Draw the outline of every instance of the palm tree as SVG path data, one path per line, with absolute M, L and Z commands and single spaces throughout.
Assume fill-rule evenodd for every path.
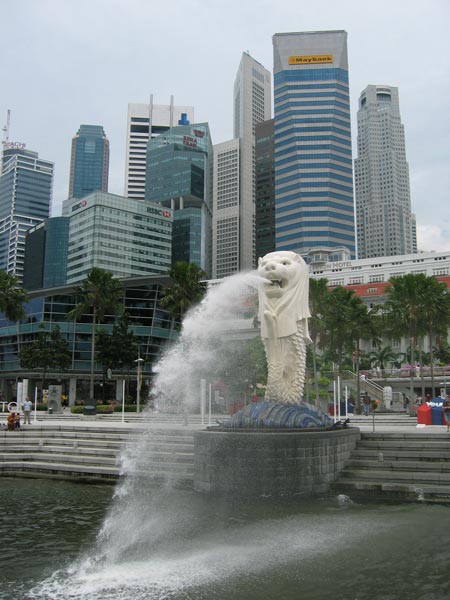
M 420 336 L 424 333 L 423 306 L 424 291 L 426 288 L 427 275 L 421 274 L 408 274 L 401 276 L 390 278 L 387 290 L 387 300 L 384 306 L 386 321 L 389 328 L 390 334 L 397 337 L 408 336 L 410 341 L 410 347 L 411 351 L 410 362 L 412 367 L 414 360 L 414 353 L 417 348 L 417 343 Z M 410 396 L 413 397 L 414 389 L 413 381 L 414 373 L 411 367 L 410 376 Z
M 23 305 L 28 299 L 27 292 L 19 285 L 19 281 L 17 277 L 4 271 L 0 271 L 0 312 L 2 312 L 8 320 L 16 323 L 17 331 L 17 353 L 18 359 L 20 352 L 19 325 L 20 319 L 24 318 L 26 315 Z
M 388 345 L 383 347 L 379 346 L 376 351 L 370 352 L 370 357 L 371 363 L 378 367 L 383 371 L 384 371 L 388 363 L 394 363 L 398 358 L 398 353 L 394 352 L 391 346 Z
M 320 400 L 317 366 L 317 353 L 319 341 L 323 341 L 323 337 L 325 332 L 323 317 L 326 307 L 328 298 L 330 293 L 327 286 L 328 282 L 326 279 L 310 279 L 309 286 L 309 305 L 311 316 L 309 320 L 309 331 L 312 342 L 312 351 L 313 373 L 316 399 L 316 403 L 319 404 Z
M 99 268 L 94 267 L 86 278 L 76 290 L 77 306 L 66 315 L 68 320 L 78 319 L 84 314 L 92 312 L 91 353 L 90 394 L 90 402 L 94 401 L 94 373 L 95 351 L 95 334 L 96 324 L 103 321 L 107 312 L 112 315 L 116 315 L 123 304 L 123 287 L 121 282 L 113 277 L 111 273 Z
M 433 335 L 447 337 L 448 329 L 450 325 L 450 297 L 446 284 L 437 280 L 435 277 L 427 277 L 423 289 L 423 318 L 428 338 L 429 348 L 429 358 L 431 381 L 431 386 L 434 395 L 434 358 Z
M 4 313 L 4 314 L 8 320 L 15 322 L 24 317 L 25 313 L 23 305 L 28 299 L 27 295 L 23 288 L 19 286 L 19 281 L 17 277 L 4 271 L 0 271 L 0 312 Z
M 182 321 L 186 313 L 191 306 L 201 301 L 205 294 L 207 289 L 207 285 L 205 281 L 207 275 L 196 264 L 184 262 L 176 262 L 169 271 L 169 275 L 173 283 L 162 291 L 160 305 L 168 311 L 173 320 L 177 320 Z

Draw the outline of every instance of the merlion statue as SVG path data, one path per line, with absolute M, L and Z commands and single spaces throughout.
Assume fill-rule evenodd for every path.
M 302 399 L 305 381 L 306 359 L 306 345 L 310 340 L 308 330 L 308 320 L 310 316 L 308 299 L 309 295 L 308 266 L 298 254 L 288 251 L 271 252 L 258 260 L 258 274 L 268 280 L 267 284 L 262 284 L 259 289 L 259 318 L 261 326 L 261 336 L 265 348 L 268 366 L 268 378 L 266 392 L 266 399 L 280 403 L 299 404 Z

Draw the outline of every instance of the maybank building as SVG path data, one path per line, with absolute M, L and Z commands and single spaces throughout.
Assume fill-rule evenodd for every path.
M 347 43 L 347 33 L 343 31 L 323 31 L 325 32 L 282 33 L 273 35 L 274 55 L 274 132 L 276 249 L 294 251 L 304 256 L 313 253 L 317 249 L 333 252 L 343 249 L 354 259 L 355 255 L 354 213 Z

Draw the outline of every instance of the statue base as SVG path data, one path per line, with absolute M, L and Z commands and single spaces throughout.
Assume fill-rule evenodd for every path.
M 220 428 L 233 429 L 317 429 L 331 429 L 334 425 L 333 419 L 309 404 L 304 403 L 300 404 L 285 404 L 269 402 L 264 401 L 250 404 L 246 406 L 235 414 L 230 418 L 220 423 Z

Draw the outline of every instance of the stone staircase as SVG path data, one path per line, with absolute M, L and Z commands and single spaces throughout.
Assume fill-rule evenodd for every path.
M 119 456 L 126 443 L 130 448 L 142 440 L 143 431 L 135 428 L 126 429 L 112 426 L 83 428 L 79 426 L 68 425 L 54 427 L 34 425 L 17 432 L 0 431 L 0 476 L 43 476 L 81 480 L 96 480 L 115 482 L 121 475 Z M 169 429 L 159 430 L 155 429 L 146 433 L 148 439 L 142 448 L 146 455 L 145 469 L 133 474 L 157 480 L 180 480 L 180 485 L 188 485 L 193 479 L 194 449 L 193 432 L 189 430 Z
M 355 498 L 361 497 L 381 500 L 398 499 L 410 501 L 420 501 L 444 503 L 450 504 L 450 435 L 446 432 L 429 434 L 423 433 L 382 432 L 384 433 L 361 433 L 361 438 L 342 471 L 332 487 L 335 492 Z

